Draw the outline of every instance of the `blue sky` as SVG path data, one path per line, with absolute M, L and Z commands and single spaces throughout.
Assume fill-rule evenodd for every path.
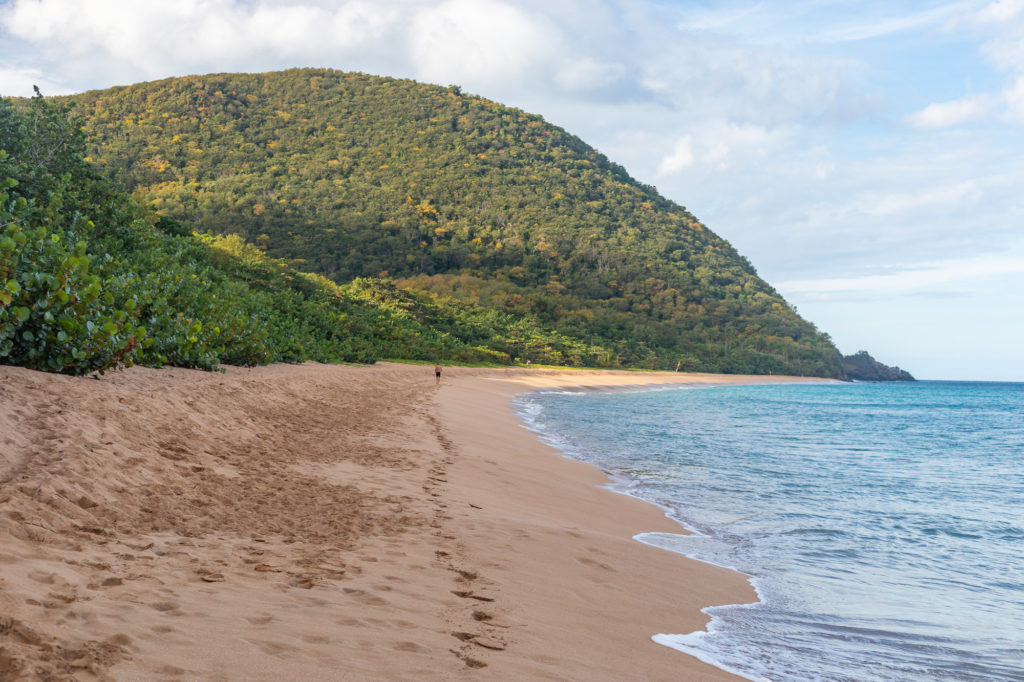
M 763 276 L 846 353 L 864 349 L 925 379 L 1024 380 L 1024 0 L 846 2 L 813 0 L 783 2 L 607 0 L 357 0 L 347 2 L 204 0 L 151 1 L 119 0 L 6 0 L 0 3 L 0 95 L 28 95 L 35 83 L 47 94 L 60 94 L 185 74 L 321 66 L 447 84 L 531 111 L 574 133 L 692 212 L 751 260 Z

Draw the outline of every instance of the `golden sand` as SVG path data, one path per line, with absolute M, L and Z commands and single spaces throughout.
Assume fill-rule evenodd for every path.
M 656 632 L 689 632 L 704 627 L 706 605 L 752 601 L 755 595 L 743 576 L 638 543 L 630 538 L 644 531 L 683 532 L 655 507 L 601 488 L 606 478 L 593 467 L 559 457 L 518 422 L 508 402 L 517 393 L 541 387 L 778 381 L 786 378 L 656 373 L 446 368 L 438 386 L 431 367 L 384 363 L 371 367 L 280 365 L 215 373 L 134 368 L 95 379 L 58 376 L 0 366 L 0 679 L 405 680 L 624 680 L 733 679 L 730 675 L 649 640 Z

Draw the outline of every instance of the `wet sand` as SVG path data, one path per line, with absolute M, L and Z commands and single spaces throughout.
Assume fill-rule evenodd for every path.
M 519 423 L 508 402 L 517 393 L 540 387 L 779 381 L 787 378 L 656 373 L 446 368 L 438 387 L 431 367 L 382 363 L 372 367 L 281 365 L 216 373 L 135 368 L 94 379 L 57 376 L 0 366 L 0 679 L 335 680 L 736 679 L 726 673 L 649 640 L 653 633 L 700 630 L 706 605 L 754 600 L 744 576 L 644 545 L 631 537 L 645 531 L 682 532 L 658 508 L 600 488 L 606 477 L 593 467 L 560 457 Z

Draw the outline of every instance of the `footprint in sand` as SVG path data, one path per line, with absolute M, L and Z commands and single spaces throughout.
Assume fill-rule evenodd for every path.
M 265 641 L 247 640 L 268 655 L 281 657 L 282 655 L 296 651 L 296 647 L 284 644 L 274 641 Z
M 450 649 L 449 651 L 462 661 L 467 667 L 476 669 L 480 668 L 487 667 L 487 663 L 471 657 L 455 649 Z
M 458 639 L 465 642 L 470 642 L 481 647 L 493 650 L 503 650 L 506 648 L 504 642 L 496 638 L 485 635 L 477 634 L 466 632 L 452 632 L 451 634 Z
M 495 598 L 469 591 L 461 590 L 453 590 L 451 593 L 461 598 L 467 598 L 487 602 L 494 602 Z
M 174 602 L 164 601 L 151 604 L 151 607 L 157 611 L 171 615 L 181 615 L 180 608 L 178 604 Z
M 185 670 L 176 666 L 170 665 L 166 665 L 155 671 L 161 675 L 172 676 L 183 676 L 186 672 Z
M 389 605 L 388 601 L 376 595 L 370 594 L 363 590 L 354 588 L 343 588 L 343 592 L 358 599 L 367 605 L 378 606 Z
M 472 643 L 476 645 L 490 650 L 501 651 L 505 649 L 506 647 L 505 643 L 499 639 L 485 635 L 478 635 L 472 639 Z
M 501 628 L 510 628 L 513 626 L 499 617 L 485 611 L 479 610 L 474 610 L 472 614 L 473 619 L 487 626 Z
M 414 623 L 408 621 L 400 620 L 394 620 L 388 622 L 391 626 L 400 629 L 415 629 L 419 627 Z
M 393 648 L 400 651 L 418 653 L 429 653 L 431 650 L 427 647 L 412 641 L 405 641 L 394 644 Z
M 605 563 L 588 558 L 584 557 L 576 557 L 576 560 L 580 563 L 589 566 L 602 569 L 611 572 L 615 572 L 615 569 Z
M 49 585 L 55 584 L 58 578 L 57 574 L 40 571 L 34 571 L 29 574 L 29 578 L 36 582 Z

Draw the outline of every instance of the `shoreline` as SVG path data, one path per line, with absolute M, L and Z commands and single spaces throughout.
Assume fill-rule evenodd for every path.
M 660 632 L 687 633 L 703 630 L 710 619 L 701 609 L 710 606 L 757 602 L 758 596 L 747 575 L 638 540 L 645 533 L 685 534 L 691 532 L 668 516 L 664 508 L 610 487 L 615 482 L 595 465 L 569 457 L 543 440 L 515 413 L 514 400 L 525 393 L 550 389 L 611 392 L 759 383 L 819 382 L 823 380 L 788 377 L 594 371 L 588 373 L 527 370 L 528 374 L 519 373 L 469 379 L 451 387 L 456 403 L 448 409 L 457 412 L 468 404 L 489 418 L 470 424 L 458 423 L 453 430 L 463 435 L 466 450 L 480 452 L 494 449 L 492 460 L 469 459 L 453 465 L 453 474 L 467 468 L 465 482 L 451 475 L 459 493 L 471 479 L 473 487 L 487 481 L 486 495 L 506 502 L 470 536 L 469 549 L 481 563 L 495 563 L 493 537 L 510 541 L 506 569 L 518 576 L 508 586 L 525 618 L 549 624 L 541 638 L 521 638 L 517 664 L 507 666 L 508 678 L 568 676 L 572 679 L 680 679 L 744 679 L 651 639 Z M 557 674 L 540 666 L 525 666 L 523 661 L 541 657 L 555 643 L 575 656 L 567 670 Z M 559 593 L 573 593 L 575 613 L 560 613 Z M 513 422 L 514 434 L 497 425 L 501 408 Z M 506 537 L 508 525 L 525 530 L 518 544 Z M 560 555 L 560 568 L 550 571 L 553 547 Z M 524 500 L 538 507 L 528 510 L 515 508 L 514 501 Z M 602 623 L 605 633 L 580 633 Z M 546 589 L 531 589 L 547 576 Z M 580 595 L 579 583 L 586 585 L 586 596 Z M 477 519 L 487 510 L 474 510 Z M 515 469 L 505 462 L 515 459 Z
M 95 677 L 99 679 L 479 679 L 738 679 L 728 673 L 651 641 L 654 633 L 700 631 L 708 619 L 701 607 L 756 599 L 746 576 L 634 540 L 642 532 L 686 532 L 654 505 L 606 488 L 608 478 L 597 467 L 567 458 L 526 429 L 511 407 L 514 395 L 547 387 L 610 387 L 787 381 L 783 378 L 580 370 L 446 368 L 439 388 L 429 367 L 382 363 L 375 366 L 279 365 L 212 373 L 191 370 L 134 368 L 91 380 L 0 366 L 0 677 Z

